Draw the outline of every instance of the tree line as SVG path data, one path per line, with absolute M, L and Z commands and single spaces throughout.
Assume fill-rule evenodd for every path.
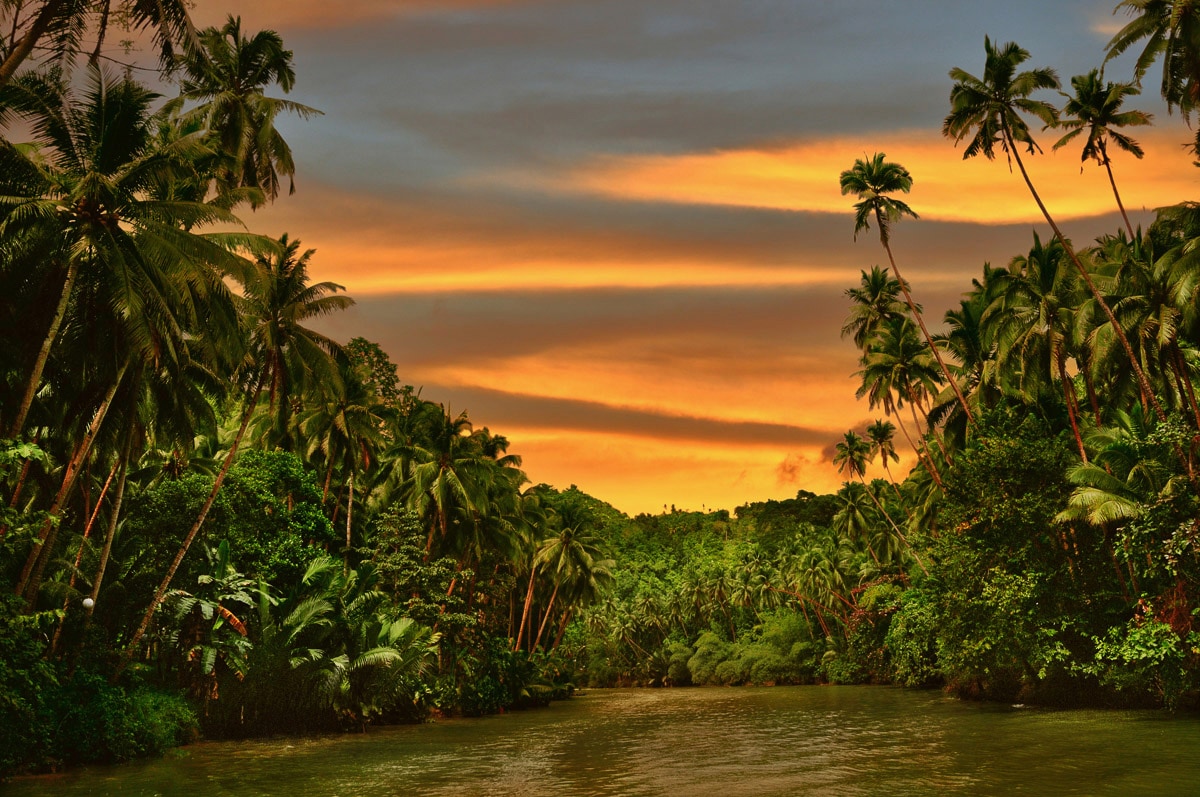
M 1103 65 L 1071 79 L 1068 92 L 1053 69 L 1029 66 L 1030 53 L 1015 43 L 984 42 L 982 73 L 953 68 L 944 135 L 969 158 L 998 160 L 1023 181 L 1048 228 L 1004 265 L 985 264 L 938 330 L 927 323 L 902 252 L 893 250 L 891 231 L 919 213 L 905 201 L 915 176 L 882 153 L 860 159 L 840 174 L 840 188 L 854 203 L 854 234 L 877 234 L 887 265 L 868 268 L 846 293 L 850 307 L 841 333 L 858 347 L 857 393 L 884 416 L 836 441 L 832 462 L 848 479 L 836 494 L 746 505 L 736 515 L 680 513 L 616 524 L 617 584 L 607 599 L 586 610 L 591 624 L 574 641 L 588 680 L 611 684 L 871 682 L 942 686 L 961 696 L 1071 704 L 1194 706 L 1200 691 L 1200 550 L 1200 486 L 1197 482 L 1200 418 L 1195 386 L 1200 360 L 1200 208 L 1191 202 L 1159 208 L 1145 230 L 1129 219 L 1116 179 L 1145 154 L 1133 134 L 1153 119 L 1129 106 L 1157 64 L 1166 105 L 1191 123 L 1200 101 L 1200 10 L 1179 1 L 1127 0 L 1116 7 L 1130 19 L 1108 44 Z M 1027 170 L 1026 160 L 1043 152 L 1041 141 L 1104 170 L 1120 226 L 1083 245 L 1066 238 Z M 1104 70 L 1125 51 L 1137 53 L 1132 78 L 1114 82 Z M 907 446 L 916 465 L 902 480 L 892 470 Z M 867 478 L 873 462 L 888 478 Z M 1200 137 L 1185 146 L 1200 157 Z
M 46 2 L 1 5 L 0 144 L 0 347 L 0 481 L 4 493 L 0 521 L 0 773 L 88 760 L 116 760 L 162 749 L 194 734 L 238 736 L 302 729 L 361 728 L 369 722 L 412 720 L 430 711 L 480 713 L 542 702 L 570 687 L 550 662 L 573 616 L 608 585 L 612 565 L 592 538 L 591 520 L 570 497 L 528 481 L 507 439 L 405 386 L 380 346 L 357 337 L 343 346 L 312 325 L 354 304 L 341 285 L 310 278 L 315 252 L 287 233 L 276 238 L 251 231 L 237 215 L 295 191 L 293 153 L 275 125 L 281 115 L 312 116 L 320 111 L 285 97 L 296 85 L 291 53 L 274 31 L 248 32 L 234 16 L 220 26 L 196 30 L 183 2 Z M 117 28 L 149 31 L 159 47 L 161 75 L 178 94 L 163 97 L 113 65 L 103 41 Z

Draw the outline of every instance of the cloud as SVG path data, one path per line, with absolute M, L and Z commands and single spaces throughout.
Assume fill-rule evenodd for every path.
M 913 192 L 905 198 L 924 219 L 983 224 L 1039 223 L 1043 218 L 1021 180 L 1005 168 L 1002 154 L 999 163 L 980 158 L 964 161 L 959 149 L 934 131 L 910 131 L 890 134 L 884 147 L 877 137 L 848 137 L 796 143 L 772 149 L 745 149 L 666 156 L 599 157 L 564 174 L 531 176 L 507 175 L 496 179 L 567 192 L 579 192 L 629 200 L 707 204 L 846 214 L 857 199 L 841 195 L 834 163 L 848 169 L 857 160 L 885 151 L 889 160 L 904 165 L 914 176 Z M 1036 187 L 1056 217 L 1085 218 L 1110 212 L 1114 204 L 1104 171 L 1093 166 L 1080 172 L 1080 162 L 1074 152 L 1027 160 Z M 1190 174 L 1181 170 L 1177 134 L 1152 129 L 1139 137 L 1148 155 L 1137 167 L 1136 178 L 1125 185 L 1125 199 L 1130 206 L 1169 204 L 1187 198 L 1192 190 Z

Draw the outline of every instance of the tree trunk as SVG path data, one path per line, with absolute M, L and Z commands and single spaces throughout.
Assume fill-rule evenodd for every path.
M 349 558 L 352 541 L 352 513 L 354 497 L 354 475 L 352 470 L 348 479 L 347 517 L 346 518 L 346 540 L 344 558 L 344 566 L 345 574 L 349 574 Z
M 560 584 L 560 582 L 556 581 L 554 588 L 541 623 L 539 629 L 537 636 L 532 645 L 530 651 L 532 652 L 536 650 L 539 644 L 548 621 L 552 613 L 552 611 Z
M 53 343 L 57 336 L 66 312 L 78 271 L 77 258 L 71 258 L 68 267 L 61 295 L 49 328 L 41 346 L 25 388 L 17 414 L 10 426 L 8 436 L 14 440 L 18 438 L 24 426 L 34 396 L 40 383 Z M 4 80 L 0 78 L 0 86 L 4 85 Z
M 536 563 L 532 563 L 530 576 L 522 614 L 521 622 L 516 641 L 514 645 L 514 651 L 519 650 L 524 637 L 532 602 L 532 598 L 534 590 L 536 571 Z
M 6 85 L 12 78 L 21 64 L 31 54 L 37 43 L 49 28 L 50 24 L 66 4 L 65 0 L 47 0 L 28 30 L 16 43 L 0 65 L 0 87 Z
M 1081 458 L 1084 463 L 1088 462 L 1087 454 L 1078 425 L 1077 409 L 1071 383 L 1068 379 L 1065 368 L 1065 362 L 1061 356 L 1058 360 L 1058 368 L 1060 381 L 1063 386 L 1064 396 L 1070 422 L 1079 450 Z
M 1166 421 L 1166 416 L 1155 395 L 1147 377 L 1138 360 L 1126 333 L 1115 317 L 1110 307 L 1096 287 L 1090 275 L 1050 214 L 1033 185 L 1021 158 L 1017 147 L 1010 131 L 1006 125 L 1002 131 L 1009 150 L 1013 156 L 1023 178 L 1037 205 L 1081 277 L 1112 327 L 1128 357 L 1136 378 L 1143 393 L 1147 397 L 1159 421 Z
M 923 336 L 933 353 L 943 373 L 954 392 L 963 409 L 969 424 L 974 425 L 974 418 L 956 380 L 949 371 L 938 348 L 934 343 L 926 327 L 921 313 L 911 298 L 906 282 L 901 275 L 898 269 L 889 244 L 881 235 L 881 241 L 889 258 L 893 271 L 902 290 L 905 300 L 918 323 Z M 880 223 L 880 231 L 886 228 Z
M 70 603 L 71 591 L 74 587 L 87 540 L 93 527 L 105 497 L 121 463 L 119 457 L 114 463 L 98 497 L 95 505 L 84 528 L 68 582 L 68 587 L 63 601 L 62 610 L 63 614 L 60 618 L 50 646 L 50 656 L 53 657 L 57 649 L 65 622 L 66 614 Z
M 16 594 L 26 596 L 26 611 L 32 610 L 41 582 L 42 575 L 57 536 L 58 525 L 55 521 L 58 517 L 105 418 L 128 367 L 127 361 L 119 371 L 104 398 L 95 413 L 83 440 L 78 444 L 66 467 L 62 484 L 49 510 L 38 539 L 29 555 L 18 579 Z
M 173 578 L 190 546 L 199 532 L 232 464 L 262 390 L 261 377 L 244 412 L 241 424 L 229 451 L 215 480 L 209 495 L 202 507 L 198 517 L 186 536 L 157 590 L 134 635 L 131 639 L 110 681 L 115 684 L 131 661 L 157 609 L 162 602 Z
M 133 431 L 132 426 L 127 438 L 122 456 L 122 466 L 116 494 L 111 512 L 105 540 L 102 550 L 96 573 L 92 581 L 90 597 L 94 604 L 87 609 L 89 619 L 94 611 L 95 603 L 98 597 L 115 536 L 127 480 L 128 463 L 131 455 Z
M 568 609 L 563 615 L 559 625 L 558 631 L 550 649 L 552 651 L 558 648 L 560 644 L 573 613 L 572 609 Z
M 1102 138 L 1099 142 L 1098 148 L 1110 182 L 1115 199 L 1131 239 L 1135 238 L 1135 233 L 1120 196 L 1111 167 L 1111 163 L 1107 154 L 1107 148 Z

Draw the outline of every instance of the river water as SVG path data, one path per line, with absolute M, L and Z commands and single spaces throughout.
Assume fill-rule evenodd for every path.
M 544 709 L 476 719 L 444 720 L 423 725 L 375 729 L 366 734 L 314 738 L 194 744 L 162 759 L 19 780 L 0 788 L 4 795 L 71 797 L 174 795 L 236 797 L 373 797 L 387 795 L 668 795 L 735 797 L 742 795 L 1200 795 L 1200 718 L 1156 712 L 1066 711 L 963 703 L 936 693 L 872 687 L 783 687 L 650 690 L 594 690 Z

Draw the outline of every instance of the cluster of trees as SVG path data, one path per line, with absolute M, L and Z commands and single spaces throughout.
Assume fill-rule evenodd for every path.
M 195 733 L 235 735 L 343 727 L 423 716 L 428 710 L 483 712 L 547 699 L 565 686 L 550 663 L 570 620 L 611 581 L 611 564 L 590 538 L 591 521 L 571 497 L 529 485 L 505 438 L 416 395 L 377 345 L 358 338 L 343 346 L 313 329 L 312 322 L 353 304 L 340 285 L 309 278 L 314 253 L 286 234 L 276 239 L 249 231 L 234 212 L 275 200 L 296 171 L 291 150 L 274 126 L 279 114 L 313 115 L 314 109 L 270 94 L 293 88 L 292 54 L 274 31 L 248 32 L 232 16 L 223 26 L 195 31 L 182 0 L 121 3 L 0 3 L 0 126 L 0 378 L 0 647 L 0 773 L 82 760 L 115 760 L 162 749 Z M 116 23 L 150 30 L 161 49 L 163 76 L 179 93 L 167 98 L 106 66 L 103 38 Z
M 1017 45 L 986 42 L 981 76 L 955 68 L 944 132 L 970 157 L 1001 155 L 1024 181 L 1051 231 L 1003 266 L 986 265 L 934 335 L 899 268 L 890 235 L 895 223 L 918 214 L 904 201 L 914 177 L 881 154 L 860 160 L 840 175 L 842 192 L 857 198 L 854 232 L 877 232 L 889 265 L 862 271 L 842 333 L 860 347 L 859 394 L 887 416 L 843 435 L 833 460 L 848 479 L 836 495 L 744 507 L 736 518 L 680 514 L 637 519 L 613 534 L 621 566 L 613 595 L 588 611 L 591 631 L 578 637 L 589 680 L 601 683 L 797 683 L 815 680 L 945 685 L 958 694 L 1013 700 L 1184 705 L 1200 697 L 1200 481 L 1200 412 L 1195 385 L 1200 369 L 1200 206 L 1190 203 L 1161 208 L 1145 231 L 1131 224 L 1120 197 L 1112 157 L 1143 155 L 1129 129 L 1151 123 L 1149 115 L 1124 106 L 1160 59 L 1163 99 L 1189 121 L 1198 106 L 1200 8 L 1167 0 L 1130 0 L 1117 7 L 1133 17 L 1108 46 L 1108 58 L 1141 47 L 1131 81 L 1111 82 L 1100 68 L 1073 78 L 1061 108 L 1038 95 L 1061 87 L 1054 70 L 1028 67 L 1029 53 Z M 1082 145 L 1082 158 L 1105 168 L 1122 226 L 1081 247 L 1065 237 L 1026 170 L 1025 159 L 1040 152 L 1039 125 L 1059 149 Z M 908 445 L 917 464 L 902 482 L 892 478 L 899 445 Z M 887 478 L 867 479 L 872 462 L 881 462 Z
M 849 479 L 837 494 L 747 505 L 736 511 L 629 517 L 578 491 L 529 485 L 505 439 L 405 387 L 384 352 L 363 338 L 343 346 L 311 329 L 311 321 L 351 305 L 340 285 L 310 281 L 312 253 L 287 235 L 275 239 L 246 231 L 233 212 L 276 199 L 296 168 L 273 119 L 316 110 L 268 94 L 293 88 L 291 54 L 270 30 L 247 36 L 233 17 L 223 27 L 194 31 L 182 2 L 123 3 L 112 21 L 152 29 L 178 96 L 167 99 L 101 66 L 110 2 L 0 3 L 0 125 L 27 138 L 0 141 L 0 490 L 0 772 L 156 752 L 197 732 L 234 736 L 413 719 L 433 710 L 479 713 L 543 701 L 573 684 L 942 683 L 960 694 L 1028 700 L 1187 704 L 1200 694 L 1200 589 L 1197 377 L 1200 373 L 1200 206 L 1164 207 L 1144 232 L 1125 217 L 1109 154 L 1142 152 L 1124 129 L 1151 121 L 1122 107 L 1161 56 L 1165 101 L 1191 119 L 1200 69 L 1200 9 L 1166 0 L 1128 0 L 1134 19 L 1110 44 L 1110 56 L 1145 42 L 1133 82 L 1110 83 L 1099 70 L 1075 78 L 1063 109 L 1033 96 L 1060 84 L 1051 69 L 1025 69 L 1026 51 L 986 41 L 983 77 L 956 68 L 945 131 L 966 153 L 1014 161 L 1052 231 L 1003 267 L 987 266 L 933 335 L 891 249 L 891 226 L 916 212 L 901 200 L 914 178 L 880 153 L 841 174 L 842 192 L 857 196 L 855 233 L 875 228 L 889 263 L 862 273 L 843 332 L 860 347 L 860 394 L 888 416 L 838 442 L 835 461 Z M 1038 152 L 1030 116 L 1107 169 L 1124 226 L 1081 248 L 1065 238 L 1029 178 L 1022 158 Z M 898 429 L 918 463 L 902 482 L 893 478 Z M 75 65 L 85 31 L 99 40 L 84 65 Z M 888 479 L 866 478 L 878 458 Z

